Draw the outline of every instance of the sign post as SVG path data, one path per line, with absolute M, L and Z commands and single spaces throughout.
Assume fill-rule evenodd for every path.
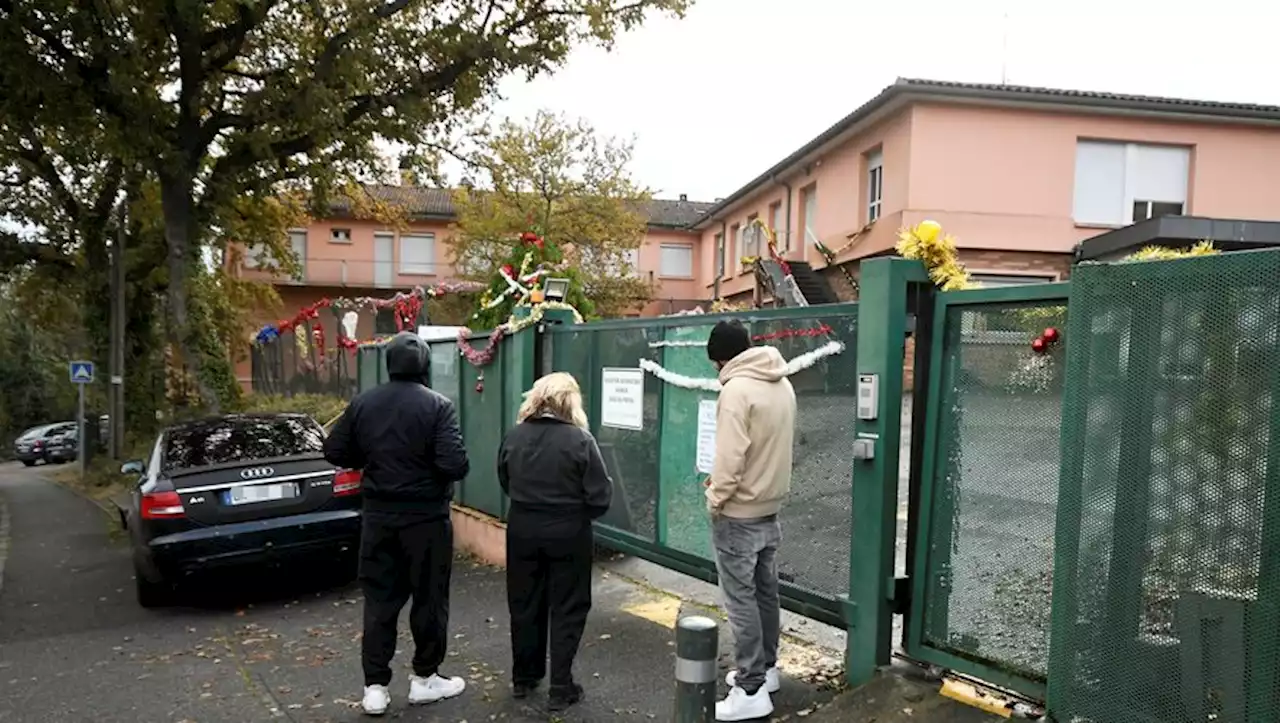
M 83 477 L 86 467 L 85 386 L 94 382 L 95 374 L 94 362 L 89 361 L 70 361 L 69 366 L 70 381 L 78 387 L 77 445 L 77 458 L 79 473 Z

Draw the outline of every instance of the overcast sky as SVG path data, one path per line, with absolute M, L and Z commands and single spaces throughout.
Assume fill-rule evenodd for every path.
M 582 48 L 558 74 L 530 83 L 507 81 L 499 114 L 523 117 L 543 108 L 588 119 L 603 133 L 636 137 L 635 176 L 663 198 L 685 193 L 694 201 L 725 197 L 902 76 L 955 81 L 999 83 L 1003 75 L 1015 84 L 1280 105 L 1280 78 L 1274 21 L 1264 3 L 1236 0 L 1181 4 L 1143 0 L 1088 0 L 1048 3 L 1037 0 L 900 0 L 892 4 L 849 0 L 697 0 L 685 20 L 656 19 L 621 39 L 612 53 Z

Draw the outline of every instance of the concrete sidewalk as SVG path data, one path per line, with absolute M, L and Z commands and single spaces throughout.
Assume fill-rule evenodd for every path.
M 339 590 L 309 593 L 297 599 L 277 599 L 278 592 L 263 588 L 258 602 L 228 610 L 236 597 L 206 596 L 200 608 L 219 619 L 218 633 L 199 642 L 188 654 L 215 658 L 255 685 L 273 715 L 299 722 L 357 720 L 360 691 L 359 649 L 361 604 L 357 588 L 348 586 Z M 593 587 L 595 602 L 575 672 L 586 689 L 586 700 L 552 721 L 670 720 L 673 712 L 674 623 L 682 613 L 707 614 L 704 607 L 599 567 Z M 430 706 L 409 708 L 405 702 L 412 644 L 406 621 L 401 622 L 401 644 L 394 666 L 392 719 L 431 721 L 546 721 L 545 692 L 528 701 L 514 701 L 509 694 L 510 646 L 503 570 L 461 559 L 455 568 L 450 631 L 453 638 L 443 674 L 464 676 L 469 687 L 461 697 Z M 835 695 L 830 672 L 839 662 L 835 655 L 793 638 L 784 643 L 784 687 L 775 698 L 778 720 L 793 714 L 809 715 Z M 725 663 L 731 650 L 727 629 L 722 646 Z

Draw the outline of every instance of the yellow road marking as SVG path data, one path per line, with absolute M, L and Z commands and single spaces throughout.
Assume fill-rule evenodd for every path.
M 664 597 L 659 598 L 651 598 L 641 601 L 630 603 L 622 607 L 622 611 L 674 630 L 682 602 L 678 598 Z

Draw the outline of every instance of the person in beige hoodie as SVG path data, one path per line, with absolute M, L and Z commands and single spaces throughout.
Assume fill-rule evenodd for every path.
M 718 400 L 715 458 L 705 494 L 712 521 L 713 537 L 720 583 L 730 624 L 734 632 L 736 669 L 728 675 L 729 695 L 716 705 L 716 721 L 752 720 L 773 714 L 771 695 L 780 688 L 777 660 L 780 631 L 779 587 L 776 554 L 782 537 L 777 516 L 789 491 L 792 469 L 796 398 L 787 374 L 787 363 L 777 349 L 767 346 L 753 347 L 748 330 L 738 321 L 721 321 L 713 328 L 707 344 L 708 358 L 717 366 L 722 387 Z

